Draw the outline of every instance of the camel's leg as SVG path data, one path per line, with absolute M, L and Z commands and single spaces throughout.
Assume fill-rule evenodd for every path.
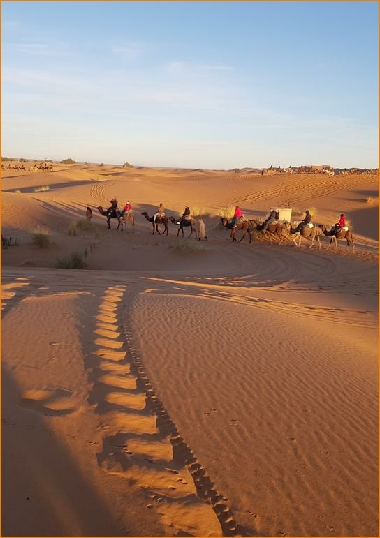
M 319 251 L 322 247 L 322 246 L 319 236 L 317 238 L 318 246 Z
M 110 226 L 110 218 L 107 219 L 108 229 L 112 228 Z

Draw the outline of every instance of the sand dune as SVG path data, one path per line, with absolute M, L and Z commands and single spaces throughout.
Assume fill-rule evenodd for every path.
M 2 187 L 2 233 L 14 242 L 2 251 L 2 390 L 3 432 L 2 535 L 16 536 L 378 536 L 378 178 L 374 176 L 264 176 L 246 172 L 84 166 L 58 166 L 53 173 L 4 172 Z M 218 212 L 238 203 L 248 217 L 263 218 L 272 206 L 292 206 L 294 221 L 308 208 L 313 208 L 315 223 L 332 225 L 343 210 L 353 225 L 355 250 L 340 242 L 336 251 L 324 236 L 321 251 L 304 243 L 297 249 L 291 240 L 280 245 L 254 234 L 252 242 L 231 242 L 228 231 L 220 225 Z M 161 201 L 175 219 L 187 204 L 205 220 L 208 241 L 177 237 L 178 227 L 169 222 L 169 236 L 152 234 L 152 225 L 140 213 L 146 210 L 152 216 Z M 134 207 L 136 225 L 120 232 L 112 218 L 110 231 L 95 207 L 106 206 L 115 195 L 122 206 L 129 199 Z M 57 269 L 75 252 L 87 265 L 87 269 Z M 49 245 L 42 249 L 32 242 L 33 233 L 48 233 Z M 89 229 L 81 227 L 88 204 L 94 209 Z

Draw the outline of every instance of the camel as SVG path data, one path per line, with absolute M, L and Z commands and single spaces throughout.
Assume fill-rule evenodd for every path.
M 290 227 L 290 223 L 284 223 L 274 222 L 270 222 L 266 230 L 263 230 L 264 226 L 264 222 L 261 222 L 255 219 L 249 221 L 251 229 L 255 229 L 262 232 L 264 234 L 268 233 L 271 243 L 273 237 L 277 237 L 279 240 L 280 245 L 284 239 L 289 239 Z
M 134 232 L 135 222 L 134 215 L 132 210 L 128 210 L 130 211 L 122 211 L 120 212 L 119 225 L 121 224 L 122 228 L 121 229 L 121 231 L 123 231 L 125 227 L 126 229 L 127 223 L 130 223 L 132 227 L 133 232 Z
M 118 220 L 118 224 L 117 228 L 118 230 L 120 226 L 123 226 L 122 219 L 122 212 L 121 212 L 117 209 L 109 208 L 105 211 L 102 206 L 98 206 L 97 208 L 100 214 L 107 217 L 108 230 L 109 229 L 111 228 L 110 224 L 110 220 L 111 218 L 115 218 Z
M 232 222 L 225 218 L 221 218 L 221 221 L 224 227 L 231 230 L 230 234 L 230 238 L 232 238 L 232 241 L 236 241 L 236 231 L 242 230 L 242 236 L 239 242 L 243 240 L 248 231 L 249 237 L 249 242 L 252 243 L 252 228 L 250 222 L 252 221 L 244 220 L 240 220 L 235 227 Z
M 318 249 L 320 250 L 322 246 L 321 244 L 320 237 L 323 233 L 322 229 L 318 226 L 309 227 L 304 225 L 299 231 L 296 227 L 295 229 L 290 228 L 289 233 L 295 236 L 293 240 L 296 246 L 300 247 L 302 239 L 303 238 L 307 239 L 312 242 L 308 248 L 312 248 L 315 240 L 318 244 Z M 297 237 L 298 239 L 298 245 L 297 242 Z
M 351 247 L 354 252 L 354 236 L 350 230 L 340 229 L 337 232 L 334 227 L 330 228 L 324 225 L 320 225 L 320 229 L 321 229 L 324 235 L 330 237 L 329 247 L 334 241 L 336 250 L 338 247 L 338 240 L 346 240 L 347 247 Z
M 187 220 L 185 219 L 176 220 L 172 215 L 169 219 L 173 224 L 179 225 L 179 228 L 177 234 L 177 238 L 182 230 L 182 237 L 184 237 L 184 227 L 189 227 L 189 225 L 191 230 L 189 236 L 190 238 L 193 233 L 197 234 L 196 233 L 196 224 L 195 220 L 191 218 Z
M 161 234 L 158 228 L 159 223 L 164 225 L 164 231 L 162 232 L 163 236 L 164 234 L 168 235 L 168 222 L 169 218 L 164 215 L 162 216 L 157 215 L 155 222 L 154 220 L 154 216 L 150 217 L 149 216 L 147 212 L 143 212 L 142 214 L 148 221 L 152 223 L 152 234 L 154 234 L 156 230 L 157 234 Z

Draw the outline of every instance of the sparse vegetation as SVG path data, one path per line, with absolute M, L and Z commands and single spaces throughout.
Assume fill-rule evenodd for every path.
M 204 216 L 204 215 L 208 214 L 208 213 L 205 208 L 203 208 L 195 206 L 191 208 L 191 215 L 194 217 Z
M 82 233 L 86 233 L 91 232 L 94 230 L 94 226 L 92 222 L 90 220 L 84 219 L 80 219 L 80 220 L 72 222 L 69 228 L 68 235 L 75 236 L 76 236 Z
M 371 197 L 366 197 L 364 200 L 364 201 L 366 204 L 370 204 L 374 203 L 374 199 Z
M 128 162 L 125 162 L 123 165 L 124 168 L 133 168 L 133 165 Z
M 316 208 L 309 208 L 309 212 L 313 219 L 317 216 L 317 212 Z
M 16 194 L 20 194 L 22 192 L 18 189 L 14 191 Z
M 59 258 L 57 259 L 55 267 L 58 269 L 84 269 L 86 268 L 86 264 L 81 254 L 74 252 L 69 257 L 65 258 Z
M 62 159 L 61 164 L 74 164 L 77 162 L 71 158 L 68 158 L 63 160 Z
M 41 229 L 36 231 L 32 234 L 32 243 L 38 247 L 41 248 L 49 248 L 51 245 L 51 241 L 50 237 L 49 232 L 48 230 Z
M 228 206 L 228 207 L 220 209 L 217 214 L 221 218 L 225 218 L 229 219 L 232 218 L 235 212 L 235 207 L 233 206 Z
M 50 186 L 46 185 L 42 186 L 41 186 L 34 188 L 34 192 L 39 192 L 46 191 L 50 190 Z

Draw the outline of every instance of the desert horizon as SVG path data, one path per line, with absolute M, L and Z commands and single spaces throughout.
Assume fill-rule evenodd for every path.
M 251 168 L 220 170 L 54 162 L 51 172 L 35 169 L 36 160 L 25 160 L 25 170 L 8 168 L 9 160 L 2 162 L 2 536 L 378 536 L 378 256 L 379 222 L 378 171 L 354 169 L 347 173 L 261 171 Z M 259 231 L 272 208 L 287 210 L 294 228 L 309 209 L 315 229 L 327 231 L 344 212 L 354 243 L 339 239 L 336 247 L 322 231 L 313 245 L 306 238 L 297 246 L 291 233 L 280 241 L 278 234 Z M 237 229 L 235 242 L 220 219 L 230 219 L 236 205 L 241 207 L 245 221 L 258 223 L 241 242 L 242 230 Z M 135 223 L 110 218 L 110 230 L 99 206 L 106 210 L 115 197 L 121 210 L 129 200 Z M 151 220 L 161 202 L 169 219 L 167 236 L 161 223 L 155 233 Z M 184 227 L 184 238 L 177 222 L 188 205 L 195 227 Z M 206 232 L 198 237 L 201 218 Z

